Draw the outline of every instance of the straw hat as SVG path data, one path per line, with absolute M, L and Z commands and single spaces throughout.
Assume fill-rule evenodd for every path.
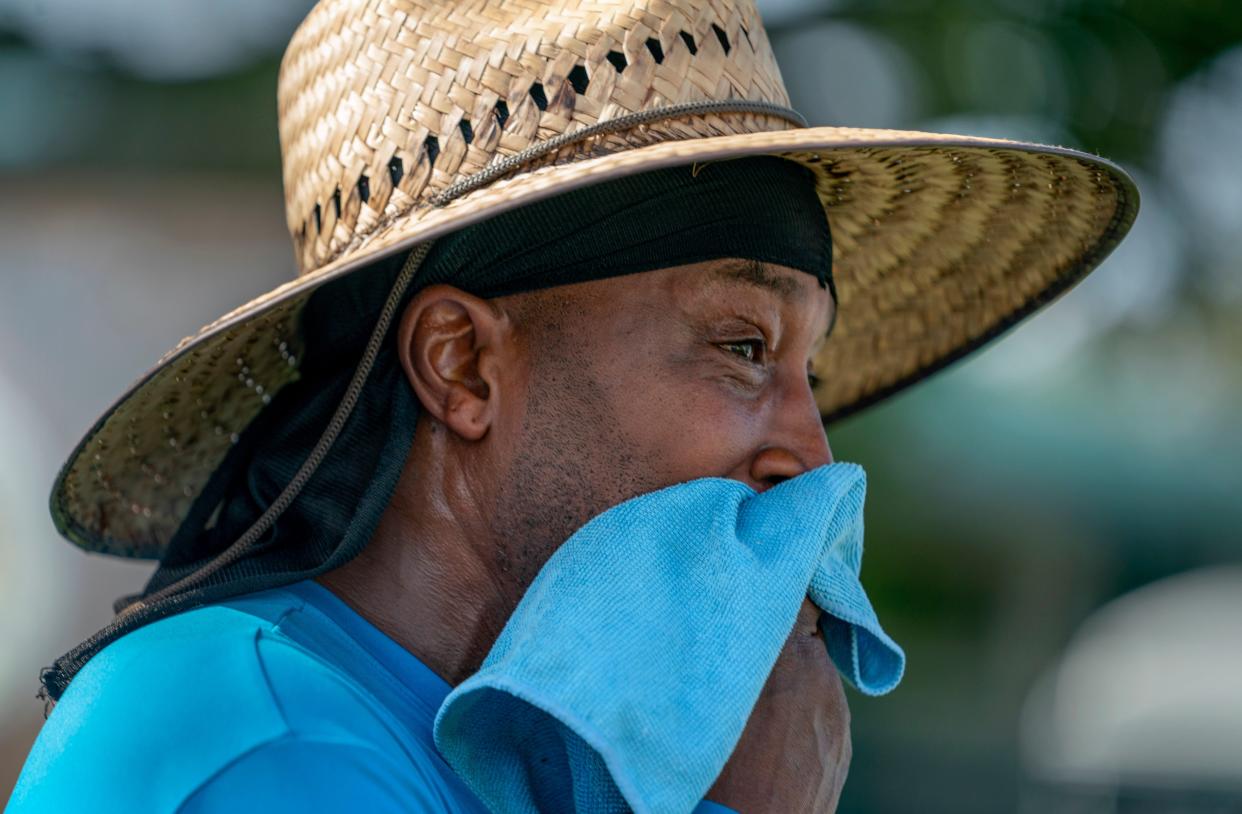
M 1109 253 L 1134 221 L 1138 194 L 1125 172 L 1098 157 L 1060 148 L 964 136 L 841 127 L 808 127 L 790 104 L 766 34 L 752 0 L 320 0 L 293 35 L 279 70 L 278 105 L 287 219 L 299 267 L 297 278 L 239 307 L 180 342 L 106 411 L 76 447 L 55 482 L 50 505 L 59 532 L 87 550 L 158 559 L 193 501 L 236 437 L 278 390 L 297 377 L 302 344 L 297 330 L 299 310 L 316 287 L 468 224 L 573 188 L 660 167 L 759 154 L 777 154 L 811 168 L 834 236 L 834 272 L 840 300 L 836 331 L 814 363 L 821 379 L 816 398 L 826 422 L 842 417 L 915 382 L 988 341 L 1077 282 Z

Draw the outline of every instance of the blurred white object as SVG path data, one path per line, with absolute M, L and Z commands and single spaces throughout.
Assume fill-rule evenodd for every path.
M 1237 134 L 1242 126 L 1242 44 L 1229 49 L 1179 85 L 1167 109 L 1161 135 L 1161 168 L 1178 196 L 1174 203 L 1190 235 L 1214 294 L 1234 301 L 1242 297 L 1242 275 L 1238 274 L 1237 258 L 1242 248 L 1242 165 L 1237 156 Z
M 260 56 L 281 52 L 293 30 L 312 5 L 311 0 L 216 0 L 207 4 L 190 0 L 114 0 L 104 3 L 93 0 L 0 0 L 0 21 L 50 50 L 89 53 L 145 78 L 169 80 L 195 79 L 224 73 Z
M 1082 625 L 1058 662 L 1043 675 L 1028 698 L 1023 713 L 1020 738 L 1024 764 L 1030 777 L 1039 782 L 1096 788 L 1235 789 L 1242 795 L 1242 567 L 1224 566 L 1188 572 L 1150 584 L 1104 606 Z
M 27 709 L 35 707 L 38 667 L 46 657 L 44 643 L 48 630 L 60 630 L 77 611 L 75 582 L 78 574 L 61 572 L 58 539 L 45 517 L 48 492 L 51 483 L 49 436 L 26 392 L 0 366 L 0 643 L 0 723 L 0 732 L 12 724 L 9 714 L 18 712 L 16 698 L 28 699 Z M 61 591 L 47 590 L 46 582 L 37 576 L 59 573 L 66 584 Z

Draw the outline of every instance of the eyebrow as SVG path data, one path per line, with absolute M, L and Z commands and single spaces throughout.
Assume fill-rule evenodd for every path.
M 786 302 L 793 302 L 799 292 L 799 286 L 790 277 L 773 273 L 761 261 L 747 258 L 726 258 L 714 267 L 714 275 L 717 279 L 727 282 L 743 282 L 770 291 Z M 825 337 L 831 336 L 837 320 L 837 311 L 835 300 L 833 312 Z
M 785 276 L 775 274 L 770 271 L 759 260 L 739 258 L 727 258 L 714 268 L 716 278 L 731 282 L 742 282 L 771 291 L 787 301 L 792 301 L 798 292 L 798 286 L 794 281 Z

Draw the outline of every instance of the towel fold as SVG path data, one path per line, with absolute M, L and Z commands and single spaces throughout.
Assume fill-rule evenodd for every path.
M 584 525 L 552 555 L 533 581 L 478 672 L 454 689 L 438 711 L 433 735 L 443 756 L 489 807 L 498 812 L 690 812 L 717 777 L 733 749 L 807 595 L 824 611 L 820 621 L 831 659 L 849 682 L 868 695 L 888 692 L 900 681 L 904 653 L 882 630 L 858 579 L 862 550 L 865 473 L 855 464 L 833 463 L 792 478 L 760 494 L 739 481 L 707 477 L 641 495 L 605 511 Z

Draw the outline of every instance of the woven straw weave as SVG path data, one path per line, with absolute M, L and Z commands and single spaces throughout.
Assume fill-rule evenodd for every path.
M 1105 160 L 1066 149 L 962 136 L 835 127 L 805 128 L 792 110 L 766 35 L 753 4 L 744 0 L 472 0 L 322 0 L 295 33 L 282 63 L 278 94 L 288 224 L 300 270 L 298 278 L 244 305 L 188 337 L 131 386 L 84 437 L 53 487 L 52 513 L 61 532 L 86 549 L 157 558 L 229 445 L 278 389 L 298 376 L 297 315 L 313 289 L 378 259 L 508 209 L 583 185 L 659 167 L 768 153 L 798 161 L 813 170 L 834 238 L 834 273 L 841 302 L 835 333 L 815 362 L 818 402 L 826 421 L 843 417 L 918 380 L 981 345 L 1077 282 L 1113 248 L 1134 220 L 1138 195 L 1125 173 Z

